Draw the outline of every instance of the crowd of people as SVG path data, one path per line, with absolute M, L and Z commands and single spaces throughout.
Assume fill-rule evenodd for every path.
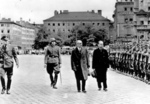
M 133 42 L 129 43 L 118 43 L 110 45 L 110 53 L 109 58 L 111 67 L 116 71 L 129 76 L 147 83 L 150 84 L 150 47 L 148 43 L 146 42 L 141 42 L 139 43 Z

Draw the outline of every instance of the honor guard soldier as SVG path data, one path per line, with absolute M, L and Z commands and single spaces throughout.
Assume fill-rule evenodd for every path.
M 148 56 L 148 60 L 146 73 L 147 83 L 150 83 L 150 50 L 149 48 Z
M 47 71 L 50 77 L 51 82 L 51 86 L 55 89 L 57 89 L 56 85 L 58 77 L 58 75 L 60 72 L 61 58 L 60 54 L 60 50 L 59 46 L 56 46 L 56 42 L 55 38 L 51 38 L 50 41 L 49 45 L 45 48 L 45 58 L 44 63 L 45 61 L 45 66 L 47 69 Z M 54 72 L 54 77 L 53 75 Z
M 17 68 L 19 67 L 19 61 L 17 57 L 17 53 L 15 47 L 13 47 L 10 43 L 9 38 L 6 36 L 4 36 L 0 39 L 6 42 L 6 43 L 7 44 L 3 45 L 2 49 L 1 53 L 2 51 L 3 60 L 4 64 L 3 62 L 3 69 L 5 73 L 1 76 L 2 91 L 1 94 L 4 94 L 6 90 L 7 95 L 8 94 L 10 94 L 10 90 L 12 81 L 13 72 L 14 62 L 13 60 L 15 60 Z M 5 75 L 7 72 L 7 86 L 5 86 Z

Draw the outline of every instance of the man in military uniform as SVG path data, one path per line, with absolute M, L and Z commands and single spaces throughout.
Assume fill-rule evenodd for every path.
M 61 57 L 60 56 L 60 49 L 57 45 L 56 47 L 56 42 L 55 38 L 51 38 L 50 41 L 49 45 L 45 48 L 45 58 L 44 63 L 45 61 L 45 66 L 47 69 L 47 71 L 50 77 L 51 82 L 51 86 L 55 89 L 57 89 L 56 85 L 58 77 L 58 75 L 60 72 Z M 56 76 L 53 76 L 53 72 L 54 74 Z
M 3 36 L 1 40 L 7 41 L 6 42 L 5 46 L 4 44 L 2 48 L 3 54 L 2 52 L 3 58 L 3 63 L 4 61 L 3 68 L 5 73 L 3 75 L 1 76 L 2 90 L 1 94 L 4 94 L 6 89 L 8 95 L 9 93 L 10 95 L 10 90 L 12 79 L 11 80 L 13 73 L 13 62 L 14 64 L 13 59 L 14 59 L 16 63 L 16 66 L 19 67 L 19 62 L 17 57 L 17 53 L 14 47 L 9 43 L 9 39 L 5 36 Z M 7 85 L 7 89 L 5 86 L 5 74 L 6 72 L 7 74 L 7 80 L 8 78 Z

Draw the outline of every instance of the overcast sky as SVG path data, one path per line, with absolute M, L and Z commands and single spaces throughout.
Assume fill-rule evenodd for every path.
M 0 18 L 6 17 L 4 18 L 10 18 L 15 21 L 20 19 L 21 18 L 26 21 L 27 21 L 30 19 L 33 24 L 33 22 L 38 23 L 43 23 L 43 19 L 44 20 L 48 18 L 53 16 L 54 14 L 54 10 L 58 10 L 58 11 L 62 10 L 77 11 L 88 11 L 95 10 L 97 13 L 97 10 L 102 10 L 102 15 L 107 18 L 113 20 L 112 17 L 113 12 L 115 8 L 115 4 L 116 0 L 0 0 Z

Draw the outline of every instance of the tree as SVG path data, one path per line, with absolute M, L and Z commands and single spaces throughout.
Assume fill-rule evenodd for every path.
M 47 30 L 43 28 L 39 30 L 35 39 L 33 47 L 35 49 L 40 49 L 40 48 L 44 49 L 44 48 L 49 42 L 50 38 L 55 38 L 58 45 L 60 46 L 64 45 L 63 44 L 67 39 L 67 35 L 60 31 L 59 30 L 57 34 L 54 34 L 48 31 L 45 31 Z
M 94 28 L 92 24 L 88 23 L 90 24 L 82 25 L 82 24 L 75 26 L 72 30 L 70 35 L 69 36 L 70 41 L 66 41 L 69 42 L 70 42 L 71 45 L 75 45 L 75 42 L 78 38 L 79 39 L 83 41 L 83 45 L 87 44 L 88 46 L 92 46 L 100 40 L 104 41 L 105 44 L 106 40 L 108 43 L 108 39 L 106 30 L 101 28 L 97 29 Z

